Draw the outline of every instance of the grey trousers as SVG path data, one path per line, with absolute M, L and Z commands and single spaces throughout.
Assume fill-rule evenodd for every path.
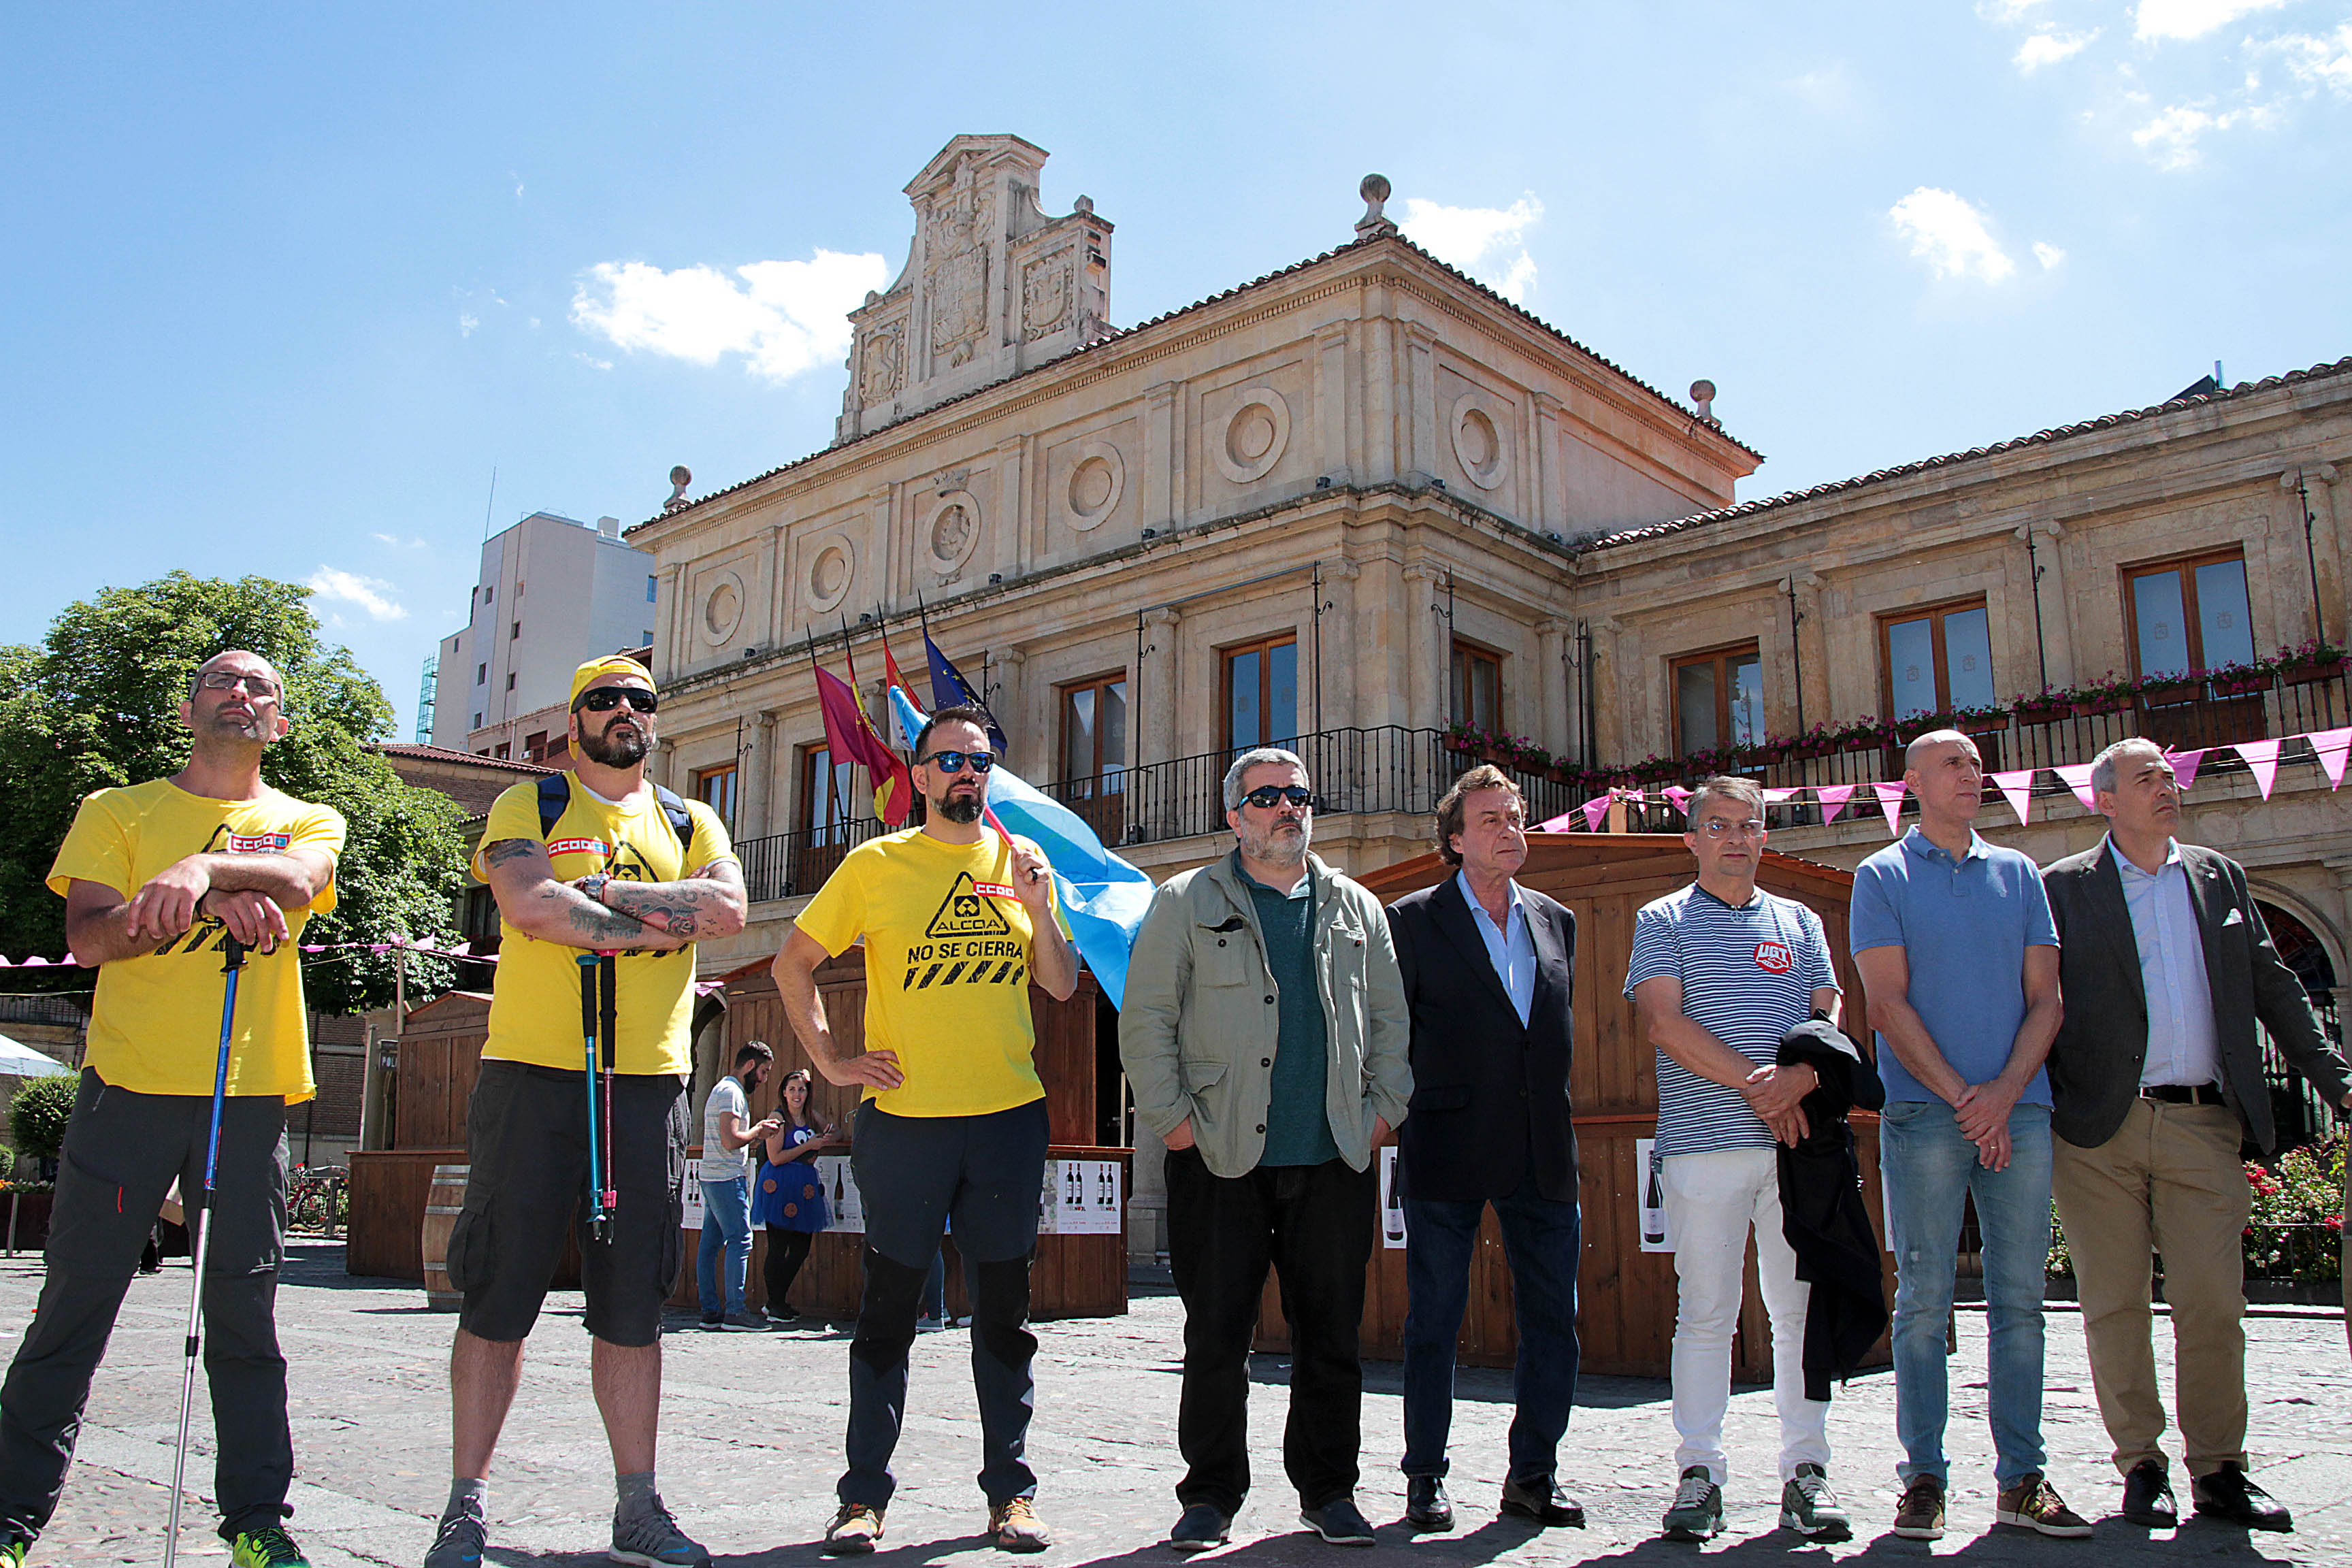
M 175 1176 L 193 1208 L 202 1195 L 210 1114 L 210 1096 L 152 1096 L 110 1087 L 85 1068 L 63 1145 L 37 1316 L 0 1389 L 0 1538 L 36 1539 L 56 1509 L 89 1388 L 162 1200 Z M 274 1307 L 286 1214 L 287 1173 L 283 1101 L 276 1097 L 236 1097 L 225 1104 L 204 1291 L 203 1352 L 212 1398 L 215 1436 L 215 1485 L 223 1538 L 282 1521 L 293 1470 L 285 1368 L 274 1329 Z

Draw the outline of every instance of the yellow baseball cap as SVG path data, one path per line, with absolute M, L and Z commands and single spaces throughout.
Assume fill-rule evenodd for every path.
M 576 708 L 582 696 L 601 676 L 632 676 L 652 689 L 655 684 L 648 669 L 635 659 L 625 655 L 615 654 L 603 657 L 579 665 L 572 680 L 570 705 Z

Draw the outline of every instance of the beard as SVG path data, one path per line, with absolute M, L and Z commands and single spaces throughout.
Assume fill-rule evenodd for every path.
M 983 808 L 983 798 L 978 792 L 967 795 L 952 795 L 930 804 L 940 816 L 953 823 L 968 825 L 981 819 Z
M 642 762 L 650 751 L 648 738 L 642 728 L 633 723 L 624 729 L 616 723 L 600 733 L 591 734 L 583 730 L 580 742 L 580 750 L 583 754 L 602 765 L 616 768 L 630 768 Z
M 1263 833 L 1254 831 L 1246 824 L 1237 831 L 1245 858 L 1274 864 L 1291 864 L 1304 862 L 1311 839 L 1311 819 L 1303 817 L 1294 822 L 1279 822 Z

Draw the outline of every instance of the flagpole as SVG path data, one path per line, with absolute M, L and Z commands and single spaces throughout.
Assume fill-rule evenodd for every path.
M 827 825 L 824 837 L 826 841 L 830 841 L 834 826 L 840 822 L 837 774 L 838 758 L 835 753 L 831 736 L 828 732 L 825 749 L 827 761 L 825 769 L 828 806 Z M 805 625 L 811 654 L 813 671 L 821 670 L 813 629 Z M 822 686 L 819 682 L 821 720 L 823 714 Z

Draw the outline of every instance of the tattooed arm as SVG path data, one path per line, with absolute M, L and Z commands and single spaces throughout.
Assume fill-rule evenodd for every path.
M 480 853 L 503 920 L 527 934 L 544 941 L 587 951 L 671 951 L 688 945 L 694 938 L 656 930 L 630 914 L 595 902 L 575 887 L 556 879 L 543 843 L 534 839 L 516 838 L 492 841 Z
M 604 906 L 633 916 L 652 929 L 688 941 L 735 934 L 745 927 L 749 904 L 739 864 L 731 858 L 712 863 L 684 881 L 648 883 L 612 880 L 603 885 L 600 895 Z

